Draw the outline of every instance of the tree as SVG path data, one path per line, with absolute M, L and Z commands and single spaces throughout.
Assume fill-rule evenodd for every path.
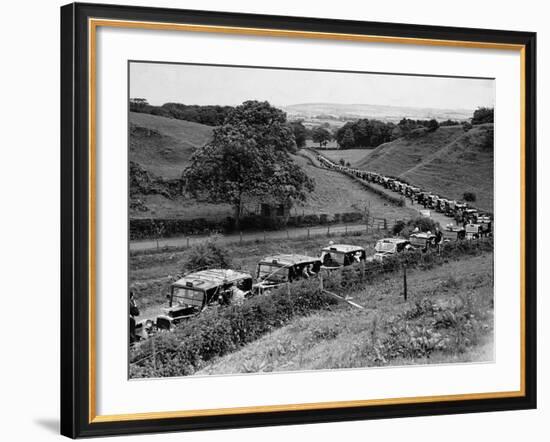
M 294 135 L 286 122 L 286 114 L 265 102 L 247 101 L 230 112 L 223 125 L 214 130 L 212 141 L 194 152 L 191 158 L 191 163 L 183 172 L 183 179 L 186 190 L 193 196 L 201 196 L 214 203 L 230 203 L 234 209 L 235 228 L 239 229 L 243 206 L 246 199 L 256 199 L 269 198 L 284 202 L 305 200 L 307 191 L 313 191 L 314 183 L 290 157 L 289 152 L 295 149 Z
M 479 107 L 479 108 L 475 110 L 473 115 L 472 122 L 473 125 L 487 123 L 494 123 L 494 108 L 483 107 Z
M 305 146 L 306 142 L 307 134 L 307 130 L 301 121 L 295 121 L 290 123 L 290 127 L 292 128 L 294 135 L 296 144 L 298 148 L 301 148 Z
M 332 135 L 331 134 L 328 130 L 320 126 L 315 128 L 312 131 L 312 140 L 317 143 L 319 143 L 319 147 L 326 146 L 327 142 L 331 140 L 332 139 Z
M 427 124 L 427 126 L 428 132 L 432 132 L 436 131 L 439 127 L 439 124 L 436 119 L 431 119 Z
M 464 192 L 463 196 L 463 200 L 467 202 L 475 202 L 476 200 L 476 194 L 473 192 Z
M 346 149 L 353 148 L 355 145 L 355 139 L 353 131 L 351 127 L 348 127 L 344 132 L 342 138 L 340 142 L 340 146 L 342 149 Z

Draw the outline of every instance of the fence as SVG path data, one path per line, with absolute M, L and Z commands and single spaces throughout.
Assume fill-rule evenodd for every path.
M 130 243 L 130 252 L 137 253 L 143 251 L 158 250 L 158 251 L 175 248 L 182 249 L 190 247 L 215 237 L 218 242 L 225 244 L 240 244 L 254 242 L 266 242 L 271 240 L 292 239 L 309 239 L 318 236 L 332 237 L 336 236 L 357 235 L 373 232 L 389 232 L 399 220 L 375 217 L 367 217 L 367 219 L 355 224 L 327 224 L 319 226 L 303 227 L 288 227 L 278 230 L 269 230 L 246 232 L 241 231 L 229 234 L 219 235 L 215 231 L 205 235 L 191 235 L 168 238 L 158 238 L 142 241 L 134 241 Z

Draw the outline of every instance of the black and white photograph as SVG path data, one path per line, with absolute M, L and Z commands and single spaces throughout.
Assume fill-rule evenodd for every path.
M 494 360 L 493 207 L 493 172 L 495 85 L 493 78 L 449 77 L 393 73 L 353 72 L 131 61 L 128 65 L 129 275 L 129 378 L 224 375 L 436 364 L 490 363 Z

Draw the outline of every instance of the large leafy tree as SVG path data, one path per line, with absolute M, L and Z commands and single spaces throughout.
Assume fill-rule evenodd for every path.
M 191 159 L 191 164 L 183 171 L 183 178 L 186 190 L 193 195 L 205 197 L 208 201 L 217 203 L 224 202 L 233 205 L 236 228 L 239 228 L 244 202 L 248 199 L 275 199 L 279 201 L 301 201 L 305 199 L 308 191 L 314 190 L 314 183 L 292 159 L 289 153 L 295 149 L 295 144 L 293 131 L 286 122 L 286 114 L 265 102 L 247 101 L 230 112 L 223 125 L 214 130 L 213 139 L 210 143 L 196 150 Z
M 317 143 L 319 143 L 320 148 L 321 147 L 327 144 L 332 138 L 332 134 L 326 129 L 320 126 L 316 127 L 312 130 L 312 140 Z
M 305 146 L 308 133 L 306 128 L 301 121 L 295 121 L 290 123 L 290 125 L 293 131 L 295 139 L 296 144 L 298 148 L 301 148 Z

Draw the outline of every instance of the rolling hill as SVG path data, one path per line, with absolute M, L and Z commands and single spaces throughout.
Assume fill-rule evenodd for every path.
M 283 110 L 287 113 L 290 119 L 307 118 L 314 118 L 317 116 L 322 116 L 326 118 L 342 119 L 347 120 L 361 118 L 373 118 L 385 121 L 390 121 L 397 122 L 403 118 L 418 119 L 428 119 L 435 118 L 439 120 L 453 119 L 454 120 L 466 120 L 471 117 L 473 110 L 469 109 L 443 109 L 415 107 L 407 107 L 383 105 L 363 104 L 316 103 L 303 103 L 283 106 Z
M 441 127 L 433 132 L 419 130 L 410 135 L 379 146 L 361 160 L 356 163 L 356 167 L 402 178 L 413 184 L 453 199 L 462 199 L 464 192 L 474 192 L 477 197 L 476 206 L 487 211 L 493 211 L 493 124 L 476 125 L 469 132 L 464 132 L 461 126 Z
M 168 118 L 154 115 L 131 112 L 129 117 L 130 129 L 129 142 L 130 146 L 129 153 L 129 159 L 145 168 L 149 172 L 159 177 L 167 179 L 180 178 L 183 169 L 189 161 L 191 155 L 195 148 L 206 144 L 212 136 L 212 127 L 192 122 Z

